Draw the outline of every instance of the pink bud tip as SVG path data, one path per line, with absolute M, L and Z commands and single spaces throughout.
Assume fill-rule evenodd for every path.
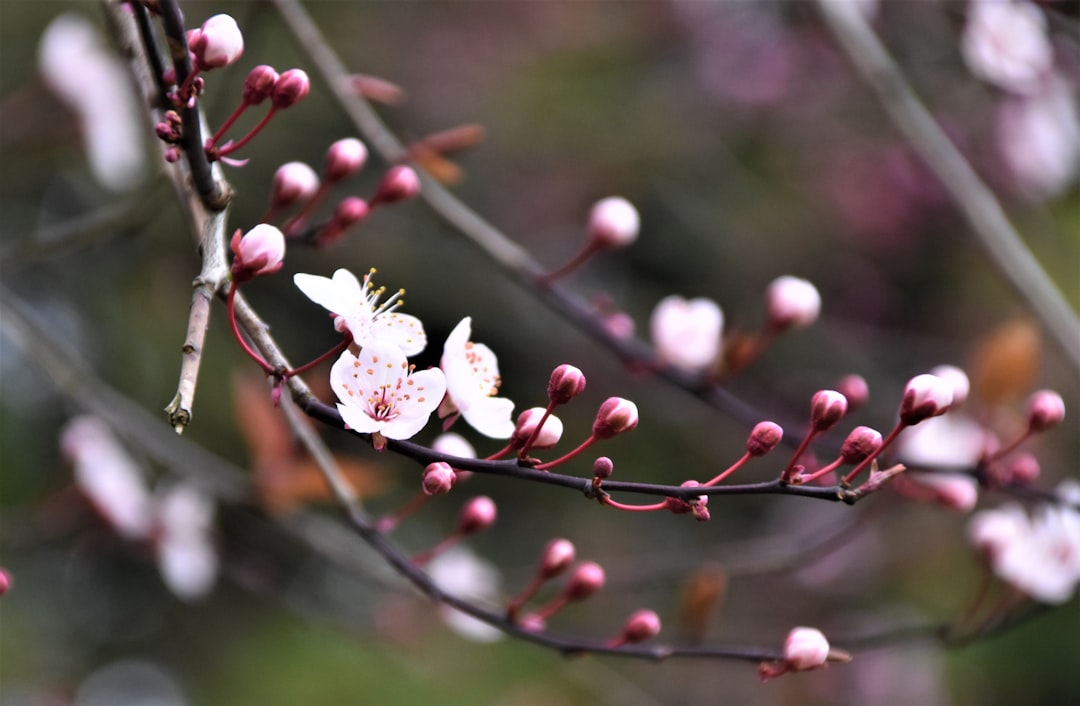
M 575 546 L 568 539 L 552 539 L 546 546 L 542 554 L 539 576 L 544 580 L 548 580 L 562 573 L 572 564 L 576 556 Z
M 459 516 L 457 531 L 463 535 L 471 535 L 484 530 L 495 522 L 497 513 L 496 506 L 493 500 L 486 496 L 478 496 L 471 499 L 462 509 Z
M 271 205 L 276 208 L 284 208 L 302 200 L 306 200 L 312 197 L 319 188 L 319 178 L 310 166 L 302 162 L 290 162 L 280 166 L 275 173 L 271 187 Z
M 796 627 L 789 632 L 784 644 L 784 657 L 790 668 L 797 671 L 813 669 L 824 665 L 827 660 L 830 648 L 829 644 L 823 633 L 815 628 L 805 627 Z
M 807 327 L 816 321 L 820 313 L 821 301 L 818 291 L 814 285 L 807 280 L 786 275 L 773 280 L 768 287 L 766 296 L 769 324 L 776 329 L 799 328 Z
M 1051 390 L 1040 390 L 1030 396 L 1027 402 L 1029 427 L 1033 432 L 1041 432 L 1049 429 L 1061 423 L 1065 415 L 1065 404 L 1060 394 Z
M 601 566 L 594 562 L 585 562 L 576 567 L 571 575 L 564 592 L 565 597 L 570 601 L 582 600 L 597 592 L 603 587 L 605 580 L 605 573 Z
M 856 374 L 851 374 L 842 378 L 837 385 L 837 389 L 844 395 L 848 402 L 848 410 L 852 411 L 863 406 L 868 401 L 869 395 L 869 389 L 867 381 L 861 376 Z
M 586 386 L 586 380 L 581 370 L 574 366 L 567 364 L 562 364 L 554 370 L 549 380 L 548 391 L 549 400 L 555 404 L 565 404 L 583 392 Z
M 511 445 L 520 449 L 532 435 L 537 425 L 544 416 L 546 409 L 541 407 L 535 407 L 523 411 L 517 418 L 515 430 L 511 438 Z M 554 415 L 548 415 L 541 430 L 533 442 L 532 449 L 544 449 L 552 447 L 559 442 L 563 433 L 563 424 L 559 418 Z
M 1005 481 L 1012 484 L 1026 484 L 1034 482 L 1039 476 L 1041 472 L 1041 467 L 1039 462 L 1036 457 L 1029 453 L 1021 453 L 1011 460 L 1007 467 Z
M 900 408 L 900 422 L 907 426 L 912 426 L 926 419 L 943 414 L 948 410 L 953 400 L 953 385 L 949 382 L 932 374 L 921 374 L 913 378 L 907 383 Z
M 334 183 L 342 180 L 358 172 L 366 162 L 368 157 L 368 151 L 364 143 L 355 138 L 343 138 L 333 143 L 327 150 L 324 172 L 324 177 L 327 182 Z
M 415 170 L 407 165 L 395 165 L 388 170 L 378 186 L 372 201 L 381 204 L 388 204 L 413 198 L 420 192 L 420 180 Z
M 427 466 L 424 471 L 422 481 L 422 490 L 428 496 L 448 493 L 453 487 L 457 481 L 456 473 L 450 465 L 444 462 L 435 462 Z
M 0 569 L 0 596 L 2 596 L 10 590 L 12 583 L 11 577 L 7 570 L 3 569 Z
M 860 463 L 880 449 L 883 442 L 882 435 L 877 431 L 867 426 L 858 426 L 850 432 L 841 447 L 841 457 L 845 463 L 854 464 Z
M 355 197 L 347 197 L 341 201 L 335 209 L 332 219 L 334 223 L 343 229 L 351 226 L 364 219 L 368 214 L 370 209 L 366 201 L 361 198 Z
M 811 406 L 811 426 L 814 431 L 819 433 L 829 430 L 839 422 L 847 412 L 847 398 L 839 392 L 832 390 L 820 390 L 813 396 Z
M 657 614 L 650 610 L 639 610 L 632 614 L 628 619 L 623 630 L 622 637 L 626 643 L 639 643 L 655 637 L 661 631 L 661 623 Z
M 598 439 L 606 439 L 635 428 L 639 420 L 637 406 L 632 402 L 623 398 L 611 397 L 602 404 L 595 419 L 592 434 Z
M 602 247 L 611 249 L 625 247 L 637 239 L 640 223 L 638 212 L 630 202 L 621 197 L 610 197 L 597 202 L 591 209 L 588 226 L 588 233 L 591 241 Z
M 271 274 L 282 268 L 285 251 L 285 239 L 280 230 L 268 224 L 259 224 L 242 236 L 239 229 L 234 234 L 229 245 L 234 257 L 231 272 L 233 279 L 236 283 L 241 283 L 258 276 Z
M 783 429 L 776 423 L 769 421 L 764 421 L 756 424 L 746 442 L 746 450 L 753 457 L 760 457 L 770 452 L 777 447 L 783 437 Z
M 603 480 L 609 478 L 613 472 L 613 461 L 607 457 L 598 457 L 594 462 L 593 470 L 594 476 Z
M 219 14 L 208 19 L 198 31 L 192 33 L 193 45 L 189 42 L 189 46 L 195 55 L 197 66 L 202 70 L 226 66 L 236 61 L 242 54 L 244 47 L 243 37 L 235 20 L 227 14 Z
M 306 97 L 310 89 L 310 81 L 308 75 L 303 70 L 294 68 L 281 73 L 274 85 L 271 95 L 271 99 L 275 108 L 282 109 L 290 107 Z
M 260 65 L 253 68 L 246 79 L 243 89 L 243 102 L 248 105 L 259 105 L 271 96 L 275 85 L 279 78 L 279 74 L 273 67 L 266 65 Z
M 965 402 L 970 392 L 970 382 L 966 373 L 958 367 L 950 365 L 939 365 L 930 371 L 930 373 L 948 382 L 952 386 L 953 396 L 951 407 L 957 407 Z

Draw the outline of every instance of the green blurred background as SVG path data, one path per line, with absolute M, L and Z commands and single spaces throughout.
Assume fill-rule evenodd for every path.
M 560 264 L 581 246 L 588 207 L 602 196 L 624 195 L 642 212 L 642 237 L 632 248 L 596 260 L 566 283 L 587 297 L 609 295 L 647 337 L 651 307 L 668 293 L 714 298 L 725 310 L 728 330 L 753 330 L 761 323 L 765 285 L 783 273 L 815 281 L 825 302 L 821 323 L 784 337 L 729 388 L 782 420 L 803 418 L 810 394 L 855 371 L 870 381 L 871 403 L 843 424 L 889 428 L 904 380 L 939 363 L 970 364 L 979 338 L 1025 312 L 976 247 L 962 220 L 852 73 L 807 2 L 313 2 L 306 5 L 348 67 L 404 86 L 408 100 L 379 111 L 406 140 L 467 122 L 484 125 L 486 140 L 456 157 L 466 174 L 454 191 L 548 266 Z M 995 639 L 946 653 L 927 641 L 857 655 L 854 663 L 761 685 L 747 664 L 707 661 L 648 664 L 610 659 L 565 659 L 525 643 L 471 643 L 446 628 L 431 607 L 345 539 L 360 568 L 333 564 L 298 539 L 294 522 L 269 519 L 256 502 L 222 502 L 215 529 L 224 574 L 210 597 L 190 604 L 173 597 L 159 580 L 149 549 L 121 541 L 78 500 L 58 444 L 59 429 L 78 409 L 7 339 L 0 349 L 0 561 L 14 576 L 14 589 L 0 600 L 0 700 L 5 704 L 115 703 L 264 704 L 1061 704 L 1080 695 L 1080 618 L 1077 600 Z M 980 583 L 980 566 L 964 540 L 965 516 L 883 493 L 853 508 L 795 498 L 714 498 L 707 525 L 683 517 L 607 512 L 571 492 L 478 476 L 402 527 L 397 536 L 410 550 L 426 547 L 446 532 L 465 497 L 484 492 L 500 503 L 498 526 L 470 546 L 500 569 L 508 596 L 528 581 L 534 558 L 549 538 L 563 535 L 609 570 L 605 593 L 553 620 L 553 629 L 596 637 L 617 633 L 626 614 L 645 605 L 660 612 L 666 639 L 680 640 L 687 585 L 705 567 L 726 567 L 727 591 L 704 630 L 706 642 L 774 646 L 798 623 L 840 636 L 948 618 L 963 608 Z M 166 430 L 162 409 L 173 394 L 197 257 L 174 194 L 159 174 L 119 197 L 98 186 L 87 167 L 76 118 L 50 92 L 36 71 L 37 39 L 53 17 L 75 10 L 105 28 L 95 2 L 0 3 L 0 229 L 3 282 L 107 383 L 137 402 Z M 417 202 L 379 211 L 340 246 L 326 251 L 291 249 L 283 273 L 245 288 L 294 362 L 316 356 L 336 341 L 322 311 L 291 286 L 290 273 L 379 268 L 379 284 L 408 288 L 408 312 L 424 320 L 432 344 L 415 362 L 435 365 L 445 336 L 464 315 L 472 316 L 474 337 L 500 354 L 505 394 L 523 408 L 543 404 L 549 370 L 566 361 L 585 370 L 589 390 L 563 413 L 566 448 L 585 436 L 596 406 L 612 394 L 634 399 L 642 412 L 639 429 L 604 445 L 620 479 L 672 483 L 709 476 L 739 457 L 748 427 L 619 364 L 588 338 L 559 319 Z M 1080 201 L 1076 188 L 1042 203 L 1020 197 L 994 155 L 993 112 L 1000 97 L 970 76 L 958 53 L 963 4 L 886 2 L 875 24 L 930 107 L 997 191 L 1049 274 L 1077 305 Z M 320 165 L 327 144 L 356 132 L 317 79 L 307 100 L 278 116 L 244 154 L 252 163 L 227 173 L 237 192 L 231 227 L 248 229 L 265 210 L 272 171 L 286 160 Z M 188 27 L 217 12 L 231 12 L 245 32 L 246 52 L 236 66 L 207 75 L 205 106 L 214 126 L 232 111 L 248 69 L 260 63 L 312 69 L 271 6 L 258 2 L 187 2 Z M 242 468 L 251 462 L 232 397 L 234 375 L 254 370 L 230 338 L 222 307 L 215 307 L 189 439 Z M 381 490 L 367 505 L 376 514 L 395 508 L 417 489 L 418 468 L 329 432 L 330 445 L 369 464 Z M 780 558 L 866 512 L 855 540 L 798 572 L 739 573 L 747 561 Z M 1032 444 L 1043 464 L 1042 486 L 1076 475 L 1080 444 L 1073 423 Z M 42 232 L 115 203 L 128 210 L 124 222 L 90 239 L 39 245 Z M 1058 388 L 1075 418 L 1080 386 L 1049 342 L 1030 384 Z M 375 161 L 336 194 L 370 194 L 384 166 Z M 126 701 L 101 685 L 126 684 L 158 700 Z M 776 469 L 758 462 L 741 473 L 745 481 L 769 479 Z M 1007 417 L 1023 405 L 1019 394 L 992 412 Z M 482 455 L 500 445 L 476 437 Z M 988 492 L 983 507 L 1006 499 Z M 566 471 L 588 474 L 586 460 Z

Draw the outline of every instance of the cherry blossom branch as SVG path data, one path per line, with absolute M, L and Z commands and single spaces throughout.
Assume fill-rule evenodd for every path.
M 817 0 L 817 5 L 826 25 L 861 75 L 874 92 L 894 124 L 934 173 L 961 211 L 976 239 L 999 272 L 1025 300 L 1075 371 L 1080 372 L 1080 320 L 1027 247 L 1016 229 L 1009 220 L 1000 202 L 945 133 L 915 93 L 862 14 L 847 5 L 827 0 Z

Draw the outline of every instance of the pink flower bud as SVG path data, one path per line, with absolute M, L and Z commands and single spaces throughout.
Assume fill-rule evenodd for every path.
M 380 182 L 372 199 L 372 203 L 388 204 L 417 197 L 421 187 L 419 177 L 414 169 L 406 165 L 395 165 L 388 170 Z
M 511 444 L 516 448 L 520 448 L 530 438 L 539 422 L 543 417 L 547 409 L 540 407 L 534 407 L 524 411 L 518 416 L 514 432 L 511 438 Z M 554 415 L 548 415 L 540 432 L 532 444 L 533 449 L 544 449 L 553 447 L 560 440 L 563 433 L 563 425 L 560 419 Z
M 847 400 L 845 396 L 835 390 L 820 390 L 813 396 L 811 406 L 811 428 L 816 432 L 823 432 L 829 430 L 839 422 L 847 412 Z
M 899 413 L 901 423 L 907 426 L 912 426 L 926 419 L 943 414 L 949 409 L 953 399 L 953 385 L 947 381 L 934 375 L 922 374 L 910 379 L 906 386 Z
M 880 449 L 883 442 L 882 435 L 877 431 L 867 426 L 858 426 L 850 432 L 841 447 L 841 457 L 845 463 L 854 464 L 860 463 Z
M 310 90 L 310 81 L 307 74 L 303 70 L 294 68 L 281 73 L 274 85 L 271 95 L 271 99 L 275 108 L 282 109 L 290 107 L 304 98 Z
M 565 404 L 583 392 L 586 386 L 586 380 L 581 370 L 574 366 L 567 364 L 562 364 L 554 370 L 549 380 L 548 391 L 549 400 L 555 404 Z
M 1034 432 L 1040 432 L 1045 431 L 1061 423 L 1065 415 L 1065 404 L 1060 394 L 1051 390 L 1040 390 L 1030 396 L 1027 403 L 1029 428 Z
M 1021 453 L 1009 462 L 1006 470 L 1004 479 L 1006 483 L 1022 485 L 1031 483 L 1037 479 L 1041 472 L 1040 464 L 1036 457 L 1029 453 Z
M 450 465 L 444 462 L 435 462 L 427 466 L 424 471 L 422 481 L 422 490 L 428 496 L 448 493 L 456 483 L 456 473 Z
M 957 407 L 965 402 L 970 392 L 970 382 L 966 373 L 961 369 L 955 366 L 949 365 L 939 365 L 930 371 L 930 373 L 948 382 L 952 386 L 953 392 L 953 400 L 950 406 Z
M 570 577 L 564 592 L 565 597 L 571 601 L 582 600 L 597 592 L 603 587 L 605 580 L 605 573 L 601 566 L 594 562 L 585 562 L 576 567 Z
M 468 501 L 459 514 L 457 532 L 463 535 L 475 534 L 486 529 L 495 522 L 497 513 L 496 506 L 493 500 L 486 496 L 477 496 Z
M 661 623 L 657 614 L 650 610 L 639 610 L 632 614 L 627 621 L 623 630 L 622 638 L 625 643 L 639 643 L 655 637 L 661 631 Z
M 334 223 L 343 229 L 350 227 L 365 218 L 369 212 L 369 207 L 366 201 L 361 198 L 355 197 L 347 197 L 341 201 L 335 209 L 332 219 Z
M 194 33 L 194 46 L 190 46 L 196 58 L 196 64 L 200 70 L 224 67 L 236 61 L 242 54 L 244 47 L 243 37 L 235 20 L 227 14 L 219 14 L 208 19 L 201 27 L 201 32 Z
M 534 614 L 526 615 L 519 621 L 518 626 L 524 631 L 537 633 L 542 632 L 546 629 L 546 622 L 542 616 Z
M 769 421 L 757 423 L 746 441 L 746 450 L 753 457 L 760 457 L 772 451 L 781 441 L 783 437 L 783 429 L 776 423 Z
M 344 138 L 333 143 L 327 150 L 323 177 L 329 183 L 336 183 L 358 172 L 366 162 L 368 157 L 368 151 L 364 143 L 355 138 Z
M 544 580 L 549 580 L 565 571 L 573 562 L 576 556 L 576 549 L 572 542 L 562 538 L 551 540 L 546 546 L 542 554 L 539 576 Z
M 253 68 L 249 73 L 244 84 L 242 98 L 243 102 L 248 105 L 259 105 L 271 96 L 274 87 L 280 75 L 273 67 L 266 65 L 260 65 Z
M 766 297 L 769 322 L 775 329 L 800 328 L 808 326 L 815 322 L 819 316 L 821 304 L 820 296 L 814 285 L 807 280 L 789 276 L 782 276 L 772 281 L 768 288 Z
M 11 587 L 12 583 L 10 575 L 6 569 L 0 569 L 0 596 L 6 594 Z
M 638 411 L 636 405 L 632 402 L 623 398 L 611 397 L 602 404 L 594 421 L 592 433 L 598 439 L 607 439 L 624 432 L 629 431 L 636 427 L 638 423 Z
M 905 491 L 905 485 L 897 485 L 898 490 L 919 500 L 927 500 L 925 491 L 930 491 L 932 500 L 944 507 L 962 512 L 970 512 L 975 506 L 978 499 L 978 485 L 975 479 L 966 475 L 947 473 L 916 473 L 904 474 L 903 478 L 923 490 Z
M 275 173 L 271 186 L 271 205 L 276 208 L 284 208 L 302 200 L 306 200 L 312 197 L 319 188 L 319 178 L 310 166 L 302 162 L 290 162 L 280 166 Z
M 241 283 L 258 276 L 271 274 L 282 268 L 285 251 L 285 240 L 280 230 L 268 224 L 259 224 L 242 236 L 238 228 L 230 241 L 230 248 L 234 255 L 231 272 L 234 282 Z
M 593 470 L 594 476 L 602 480 L 609 478 L 613 472 L 613 463 L 611 459 L 607 457 L 598 457 L 594 462 Z
M 814 628 L 806 627 L 796 627 L 789 632 L 784 644 L 784 656 L 789 668 L 798 671 L 813 669 L 824 665 L 827 660 L 830 648 L 829 644 L 822 632 Z
M 640 223 L 638 212 L 630 202 L 621 197 L 610 197 L 597 202 L 591 209 L 588 226 L 588 233 L 592 242 L 602 247 L 611 249 L 625 247 L 637 239 Z
M 869 397 L 869 390 L 867 382 L 862 376 L 855 374 L 851 374 L 844 377 L 838 382 L 837 389 L 844 395 L 848 402 L 848 407 L 849 411 L 853 411 L 863 406 L 867 401 Z

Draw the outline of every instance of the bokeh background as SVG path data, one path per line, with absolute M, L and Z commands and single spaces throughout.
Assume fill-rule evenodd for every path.
M 728 388 L 779 420 L 803 419 L 810 395 L 855 371 L 870 381 L 871 403 L 841 426 L 891 427 L 904 380 L 942 362 L 971 367 L 997 331 L 1019 350 L 978 388 L 972 405 L 1000 424 L 1014 423 L 1031 388 L 1058 388 L 1075 418 L 1080 386 L 1051 343 L 1001 329 L 1028 331 L 1024 308 L 987 261 L 938 183 L 920 165 L 837 49 L 810 3 L 667 1 L 648 2 L 311 2 L 306 5 L 348 67 L 402 85 L 408 99 L 379 111 L 406 140 L 469 122 L 484 126 L 485 140 L 453 157 L 464 173 L 454 192 L 550 267 L 562 263 L 581 247 L 589 205 L 614 193 L 631 199 L 642 215 L 642 236 L 632 248 L 597 259 L 565 283 L 586 297 L 607 297 L 647 335 L 650 309 L 666 294 L 712 297 L 724 307 L 728 331 L 754 331 L 763 319 L 763 290 L 776 275 L 795 274 L 817 283 L 825 305 L 821 323 L 782 338 Z M 751 665 L 707 660 L 655 664 L 592 658 L 570 660 L 524 643 L 472 641 L 456 633 L 334 523 L 330 504 L 313 500 L 295 515 L 269 515 L 255 490 L 219 503 L 213 532 L 222 572 L 213 592 L 198 601 L 181 601 L 161 581 L 149 546 L 119 539 L 77 493 L 59 432 L 80 410 L 7 335 L 0 344 L 0 560 L 15 582 L 0 602 L 0 702 L 7 704 L 698 704 L 1061 704 L 1080 694 L 1080 616 L 1076 599 L 1008 633 L 953 651 L 923 641 L 857 654 L 854 663 L 760 685 Z M 398 530 L 402 545 L 419 550 L 443 536 L 467 496 L 487 493 L 500 504 L 499 524 L 469 547 L 498 569 L 506 596 L 523 586 L 545 541 L 563 535 L 609 570 L 604 594 L 559 616 L 552 628 L 592 636 L 615 634 L 632 609 L 657 609 L 669 639 L 770 646 L 799 623 L 847 636 L 940 620 L 961 612 L 981 584 L 981 566 L 964 539 L 966 515 L 883 492 L 854 508 L 796 498 L 714 498 L 707 525 L 682 517 L 611 512 L 556 489 L 476 476 Z M 173 394 L 198 255 L 143 121 L 129 138 L 147 162 L 139 179 L 104 184 L 86 161 L 84 123 L 42 78 L 37 60 L 41 33 L 59 14 L 75 12 L 106 31 L 95 2 L 8 2 L 0 5 L 0 270 L 5 286 L 102 381 L 133 400 L 166 432 L 163 408 Z M 504 393 L 522 409 L 544 403 L 548 372 L 565 361 L 588 376 L 587 394 L 564 411 L 566 449 L 585 436 L 597 404 L 612 394 L 634 399 L 642 412 L 639 429 L 604 445 L 620 479 L 672 483 L 711 475 L 739 457 L 750 422 L 726 417 L 648 376 L 626 370 L 587 336 L 561 320 L 416 201 L 379 211 L 337 247 L 323 251 L 291 249 L 282 273 L 245 288 L 295 362 L 318 355 L 336 341 L 323 312 L 291 286 L 291 273 L 379 269 L 379 284 L 409 289 L 407 311 L 423 319 L 432 344 L 415 362 L 436 364 L 444 337 L 463 316 L 472 316 L 474 337 L 499 353 Z M 1078 304 L 1080 193 L 1067 181 L 1049 193 L 1019 182 L 1002 161 L 998 114 L 1008 97 L 974 78 L 959 53 L 966 4 L 884 1 L 873 21 L 915 87 L 1003 202 L 1050 277 Z M 258 433 L 279 434 L 259 395 L 236 398 L 255 368 L 239 351 L 217 306 L 209 334 L 193 423 L 184 436 L 239 469 L 251 469 Z M 248 229 L 265 209 L 273 169 L 292 159 L 319 165 L 330 141 L 357 134 L 317 78 L 308 99 L 277 117 L 227 174 L 237 191 L 231 226 Z M 246 49 L 237 66 L 207 75 L 206 109 L 214 126 L 232 111 L 248 69 L 262 63 L 313 70 L 272 7 L 262 2 L 186 2 L 188 26 L 229 11 L 244 29 Z M 396 508 L 418 488 L 418 468 L 327 430 L 326 440 L 359 470 L 374 514 Z M 1073 422 L 1030 445 L 1043 462 L 1042 487 L 1076 475 L 1080 442 Z M 790 571 L 772 567 L 861 516 L 851 541 Z M 1076 17 L 1055 39 L 1064 75 L 1076 78 Z M 375 160 L 335 195 L 370 194 L 384 167 Z M 153 482 L 175 474 L 141 450 L 129 443 Z M 761 461 L 740 473 L 743 480 L 768 480 L 777 469 Z M 712 610 L 693 609 L 694 588 L 719 597 Z M 1008 499 L 990 491 L 979 502 L 989 508 Z M 499 444 L 473 436 L 481 454 Z M 67 229 L 99 217 L 101 228 Z M 179 469 L 199 480 L 206 468 Z M 566 471 L 588 474 L 586 460 Z

